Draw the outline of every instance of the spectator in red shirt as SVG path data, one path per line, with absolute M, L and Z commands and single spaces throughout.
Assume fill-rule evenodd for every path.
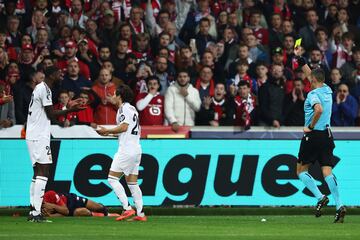
M 89 90 L 82 90 L 80 93 L 79 98 L 82 99 L 82 105 L 86 107 L 86 108 L 77 112 L 77 124 L 82 125 L 88 125 L 96 129 L 97 125 L 94 121 L 94 109 L 101 103 L 101 99 L 97 95 L 92 89 Z
M 251 125 L 255 124 L 255 111 L 257 102 L 255 96 L 251 94 L 251 90 L 249 82 L 245 81 L 240 81 L 238 85 L 238 94 L 235 98 L 236 111 L 235 118 L 235 125 L 238 126 L 244 127 L 244 129 L 249 129 Z
M 161 86 L 159 78 L 156 76 L 149 76 L 146 80 L 148 91 L 147 93 L 143 92 L 138 94 L 136 98 L 136 106 L 139 111 L 140 121 L 140 125 L 164 125 L 164 96 L 160 95 Z
M 213 78 L 213 73 L 211 68 L 207 66 L 203 66 L 200 71 L 199 77 L 196 81 L 195 84 L 195 88 L 197 88 L 199 92 L 200 99 L 203 101 L 205 97 L 209 96 L 212 97 L 214 96 L 215 84 Z
M 94 123 L 102 125 L 112 125 L 116 124 L 116 119 L 117 107 L 112 97 L 115 93 L 116 89 L 115 85 L 110 81 L 112 76 L 109 70 L 105 69 L 101 69 L 98 80 L 92 88 L 95 93 L 100 97 L 101 103 L 95 108 L 94 117 Z
M 268 45 L 269 41 L 269 34 L 268 30 L 262 27 L 260 23 L 261 21 L 262 12 L 259 9 L 255 8 L 251 11 L 250 15 L 250 19 L 248 27 L 252 29 L 255 36 L 260 42 L 263 45 Z
M 61 70 L 65 71 L 70 61 L 75 60 L 78 62 L 80 70 L 80 72 L 86 79 L 90 80 L 90 71 L 88 65 L 87 66 L 84 62 L 80 61 L 76 58 L 76 54 L 78 50 L 77 45 L 74 41 L 67 41 L 65 45 L 65 57 L 63 60 L 59 61 L 57 65 Z
M 58 116 L 55 122 L 57 124 L 61 126 L 62 127 L 68 127 L 72 126 L 76 123 L 77 119 L 77 113 L 75 112 L 71 112 L 67 114 L 66 115 Z M 70 101 L 70 99 L 69 92 L 66 90 L 64 90 L 60 92 L 58 101 L 60 102 L 56 104 L 55 103 L 54 110 L 66 110 Z

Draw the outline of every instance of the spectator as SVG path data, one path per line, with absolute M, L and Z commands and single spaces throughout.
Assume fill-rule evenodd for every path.
M 146 125 L 164 125 L 164 96 L 160 95 L 161 86 L 159 78 L 155 76 L 149 76 L 146 81 L 148 92 L 139 93 L 136 98 L 136 106 L 139 112 L 140 124 L 141 126 Z
M 115 93 L 116 89 L 114 84 L 110 81 L 112 76 L 109 70 L 105 69 L 100 69 L 99 79 L 92 88 L 95 93 L 100 97 L 101 103 L 95 108 L 94 115 L 94 122 L 99 125 L 112 125 L 116 124 L 116 119 L 117 107 L 112 97 Z
M 50 54 L 50 50 L 49 52 L 50 46 L 49 35 L 45 28 L 39 28 L 37 31 L 35 40 L 36 39 L 35 43 L 34 52 L 35 56 L 37 57 L 40 55 L 45 56 L 49 56 Z
M 321 50 L 319 48 L 315 47 L 311 49 L 310 49 L 309 53 L 310 57 L 308 63 L 309 67 L 312 69 L 320 68 L 324 70 L 325 75 L 325 79 L 328 79 L 329 75 L 329 70 L 326 64 L 323 60 L 324 60 L 324 57 Z
M 148 28 L 150 31 L 151 36 L 155 37 L 159 35 L 160 33 L 164 31 L 165 27 L 170 21 L 170 14 L 168 11 L 164 10 L 160 10 L 160 11 L 157 16 L 157 22 L 153 13 L 153 9 L 151 3 L 151 1 L 147 1 L 146 10 L 145 20 Z
M 77 123 L 75 124 L 82 125 L 88 125 L 96 129 L 97 125 L 94 121 L 94 109 L 96 109 L 101 102 L 101 100 L 97 94 L 91 89 L 89 90 L 82 90 L 80 93 L 79 97 L 82 101 L 82 105 L 86 107 L 86 108 L 77 112 Z
M 34 71 L 35 69 L 33 64 L 36 63 L 36 64 L 40 63 L 40 59 L 38 57 L 38 61 L 35 62 L 35 57 L 32 45 L 28 44 L 22 46 L 21 51 L 19 55 L 19 66 L 21 74 L 25 77 L 21 79 L 27 81 L 30 74 L 30 73 Z
M 71 28 L 68 26 L 66 25 L 59 28 L 58 38 L 54 41 L 52 49 L 52 52 L 56 57 L 61 58 L 65 57 L 65 49 L 66 51 L 65 45 L 68 41 L 69 43 L 71 39 Z
M 87 40 L 85 39 L 81 39 L 77 44 L 79 50 L 77 54 L 77 59 L 82 62 L 86 64 L 89 68 L 90 74 L 90 76 L 92 80 L 96 80 L 98 76 L 100 69 L 100 68 L 99 64 L 97 60 L 97 56 L 92 53 L 89 48 L 89 44 Z
M 158 57 L 155 62 L 155 74 L 159 79 L 159 80 L 161 87 L 160 93 L 163 97 L 164 96 L 166 91 L 170 85 L 171 82 L 173 78 L 168 72 L 168 59 L 167 59 L 164 57 Z
M 344 63 L 347 62 L 351 61 L 352 51 L 353 46 L 354 48 L 354 38 L 352 33 L 348 32 L 342 35 L 341 39 L 341 43 L 337 45 L 335 41 L 336 40 L 331 40 L 330 45 L 331 43 L 331 50 L 333 54 L 332 59 L 332 67 L 334 67 L 341 68 Z
M 322 53 L 323 57 L 322 61 L 325 66 L 326 64 L 327 68 L 330 68 L 331 67 L 332 59 L 332 54 L 330 48 L 330 46 L 328 40 L 328 34 L 326 28 L 322 27 L 318 27 L 315 33 L 317 44 L 316 46 L 319 48 Z
M 206 26 L 209 27 L 208 32 L 215 40 L 217 36 L 216 29 L 216 23 L 214 18 L 211 14 L 211 12 L 209 4 L 209 0 L 199 0 L 197 5 L 197 9 L 193 10 L 194 11 L 189 11 L 185 22 L 181 29 L 180 36 L 187 44 L 191 38 L 193 38 L 196 34 L 196 27 L 198 27 L 202 19 L 206 18 L 211 22 Z
M 120 79 L 115 76 L 114 77 L 114 72 L 115 70 L 113 65 L 111 61 L 109 60 L 105 60 L 102 65 L 102 68 L 109 70 L 112 76 L 111 82 L 115 84 L 115 85 L 117 89 L 120 85 L 124 84 L 123 80 Z
M 198 90 L 190 84 L 190 78 L 188 73 L 184 71 L 179 71 L 176 80 L 175 84 L 171 85 L 168 89 L 165 95 L 165 114 L 166 118 L 174 131 L 178 131 L 180 126 L 194 126 L 195 120 L 195 112 L 200 110 L 201 101 Z
M 278 47 L 272 50 L 272 63 L 276 65 L 282 65 L 284 73 L 285 76 L 287 80 L 292 80 L 293 78 L 293 71 L 289 68 L 285 66 L 285 62 L 286 64 L 284 53 L 282 48 L 280 47 Z
M 85 24 L 88 18 L 85 14 L 83 8 L 83 4 L 81 0 L 72 0 L 71 3 L 71 7 L 70 11 L 71 13 L 71 17 L 74 23 L 74 25 L 77 25 L 84 29 L 85 29 Z
M 213 61 L 215 60 L 214 57 L 213 53 L 210 51 L 206 50 L 203 55 L 200 62 L 199 66 L 200 70 L 202 66 L 208 66 L 212 69 L 214 77 L 214 80 L 216 83 L 221 82 L 225 83 L 225 75 L 223 66 L 221 66 L 221 63 Z
M 331 70 L 330 79 L 331 81 L 330 86 L 334 93 L 337 90 L 342 81 L 342 75 L 340 69 L 336 68 L 334 68 Z
M 76 123 L 77 119 L 77 113 L 75 112 L 71 112 L 65 115 L 59 116 L 52 122 L 62 127 L 68 127 L 72 126 Z M 60 101 L 58 103 L 54 105 L 54 109 L 57 110 L 66 110 L 70 101 L 70 99 L 69 92 L 66 90 L 64 90 L 60 92 L 58 101 Z
M 129 50 L 128 45 L 129 45 L 128 40 L 124 39 L 119 39 L 117 45 L 116 49 L 111 56 L 111 60 L 113 64 L 114 68 L 114 76 L 118 77 L 120 76 L 120 72 L 123 72 L 125 69 L 126 63 L 125 58 L 126 60 L 126 56 Z
M 130 16 L 129 23 L 131 27 L 131 32 L 135 35 L 139 34 L 140 33 L 144 33 L 148 32 L 146 26 L 143 22 L 142 20 L 144 15 L 144 12 L 142 8 L 137 6 L 133 6 L 130 11 Z
M 210 20 L 207 18 L 205 17 L 201 19 L 199 23 L 199 31 L 196 35 L 195 37 L 196 43 L 196 48 L 199 55 L 202 56 L 209 42 L 215 42 L 215 40 L 209 33 L 210 28 L 211 24 Z M 203 1 L 208 1 L 206 0 L 200 0 Z
M 271 49 L 282 45 L 284 36 L 282 30 L 282 21 L 281 14 L 277 13 L 275 13 L 271 15 L 271 27 L 268 32 L 269 32 L 269 48 Z
M 107 9 L 104 13 L 104 18 L 103 25 L 99 30 L 98 34 L 102 44 L 110 46 L 115 46 L 116 42 L 114 41 L 116 40 L 113 36 L 115 32 L 115 26 L 116 28 L 115 22 L 114 13 L 111 9 Z
M 147 78 L 153 75 L 150 65 L 149 65 L 144 62 L 140 62 L 137 68 L 136 73 L 136 82 L 134 87 L 133 88 L 134 95 L 136 96 L 140 93 L 148 92 L 146 81 Z
M 284 116 L 284 125 L 287 126 L 304 126 L 304 104 L 306 96 L 306 94 L 304 91 L 304 84 L 302 80 L 303 79 L 297 78 L 293 80 L 293 87 L 292 91 L 285 96 L 284 103 L 284 108 L 283 112 Z
M 292 61 L 294 57 L 295 57 L 294 52 L 295 39 L 293 35 L 289 34 L 285 35 L 284 34 L 284 38 L 282 46 L 283 46 L 283 50 L 284 56 L 283 63 L 284 63 L 286 68 L 292 68 Z
M 273 65 L 271 70 L 271 74 L 270 78 L 263 86 L 259 88 L 259 97 L 260 115 L 259 124 L 264 125 L 272 126 L 278 129 L 281 125 L 283 114 L 283 104 L 285 93 L 284 88 L 284 84 L 286 80 L 283 71 L 283 65 Z
M 8 43 L 17 48 L 20 48 L 21 46 L 21 42 L 20 44 L 21 38 L 21 33 L 19 28 L 20 26 L 20 19 L 16 15 L 12 15 L 7 17 L 7 36 Z
M 344 33 L 349 32 L 351 32 L 354 36 L 354 41 L 360 41 L 360 33 L 359 29 L 355 26 L 351 24 L 349 24 L 349 15 L 347 9 L 343 8 L 340 8 L 338 11 L 337 17 L 339 24 L 340 22 L 340 27 L 341 27 Z
M 72 99 L 79 96 L 81 90 L 85 88 L 90 88 L 91 86 L 91 81 L 88 80 L 82 75 L 80 73 L 79 63 L 75 60 L 70 60 L 68 63 L 67 67 L 67 71 L 62 82 L 62 88 L 69 91 L 70 99 Z
M 37 31 L 40 29 L 45 29 L 45 30 L 48 34 L 52 31 L 50 31 L 50 27 L 44 24 L 46 23 L 45 16 L 41 10 L 39 9 L 37 9 L 33 11 L 31 20 L 32 20 L 31 25 L 26 29 L 26 33 L 27 33 L 33 38 L 31 39 L 36 39 L 37 35 Z
M 250 34 L 246 36 L 245 41 L 245 42 L 249 49 L 249 55 L 250 59 L 254 62 L 259 61 L 263 61 L 268 62 L 268 56 L 265 51 L 265 49 L 261 46 L 263 45 L 258 44 L 258 42 L 255 36 L 256 35 Z
M 178 70 L 182 69 L 189 73 L 190 78 L 190 82 L 195 82 L 196 78 L 197 78 L 198 74 L 196 67 L 196 63 L 193 57 L 193 53 L 191 47 L 187 46 L 183 46 L 185 47 L 180 48 L 180 52 L 176 59 L 176 69 Z
M 262 28 L 262 27 L 260 24 L 262 13 L 258 8 L 253 8 L 251 11 L 250 15 L 249 24 L 250 25 L 246 26 L 253 30 L 253 33 L 256 38 L 257 39 L 258 39 L 260 44 L 264 45 L 268 45 L 269 43 L 269 32 L 266 28 Z
M 95 20 L 89 19 L 86 23 L 86 29 L 85 27 L 86 35 L 87 37 L 97 45 L 101 43 L 101 40 L 99 35 L 98 34 L 98 26 Z
M 65 45 L 65 52 L 64 59 L 60 61 L 57 63 L 57 67 L 63 71 L 65 71 L 68 65 L 71 61 L 75 61 L 78 62 L 80 72 L 86 79 L 90 80 L 90 71 L 88 65 L 81 61 L 80 61 L 76 58 L 76 54 L 78 50 L 77 45 L 74 41 L 67 41 Z
M 360 65 L 360 47 L 354 47 L 352 50 L 352 52 L 351 61 L 347 61 L 343 64 L 341 68 L 340 68 L 345 82 L 350 82 L 353 74 L 356 69 L 357 66 Z M 351 85 L 350 87 L 352 87 Z
M 256 95 L 258 95 L 259 88 L 265 84 L 267 82 L 268 78 L 268 70 L 269 72 L 267 65 L 263 62 L 259 62 L 256 66 L 256 76 L 252 82 L 253 84 L 254 82 L 254 87 L 252 90 L 252 92 Z
M 318 18 L 319 20 L 317 13 L 315 9 L 309 9 L 306 14 L 307 25 L 303 27 L 299 30 L 299 33 L 303 40 L 303 47 L 304 45 L 305 49 L 309 49 L 311 47 L 316 45 L 316 43 L 315 32 L 318 26 Z
M 250 126 L 256 123 L 256 110 L 257 102 L 256 98 L 252 93 L 251 95 L 251 90 L 249 82 L 245 81 L 240 81 L 238 85 L 238 94 L 234 99 L 236 107 L 235 119 L 235 123 L 234 125 L 243 127 L 246 130 L 250 128 Z
M 196 125 L 219 126 L 224 126 L 233 125 L 234 117 L 234 106 L 232 98 L 227 98 L 225 89 L 225 85 L 222 83 L 217 83 L 215 87 L 214 93 L 214 97 L 206 96 L 202 102 L 200 110 L 196 114 Z
M 232 78 L 228 80 L 226 85 L 229 95 L 234 97 L 238 92 L 238 85 L 240 81 L 247 81 L 249 84 L 250 90 L 252 90 L 254 86 L 253 85 L 251 77 L 247 74 L 247 72 L 249 68 L 248 62 L 246 61 L 241 61 L 237 62 L 237 73 L 234 78 Z
M 238 51 L 238 47 L 237 40 L 238 42 L 237 36 L 234 29 L 229 27 L 227 27 L 223 29 L 222 40 L 217 44 L 222 43 L 224 44 L 224 49 L 223 53 L 220 58 L 219 61 L 222 66 L 226 66 L 224 65 L 226 64 L 228 59 L 231 58 L 235 59 L 236 58 L 236 54 Z
M 136 43 L 133 49 L 132 48 L 132 53 L 135 55 L 138 60 L 138 62 L 142 61 L 146 61 L 151 60 L 152 56 L 152 54 L 150 46 L 150 35 L 146 33 L 140 33 L 136 35 Z
M 332 112 L 331 120 L 331 124 L 334 126 L 354 126 L 355 124 L 355 120 L 358 114 L 359 109 L 358 108 L 358 103 L 354 97 L 349 94 L 349 89 L 347 85 L 345 84 L 340 84 L 337 90 L 334 94 Z
M 4 29 L 0 29 L 0 47 L 2 48 L 6 51 L 9 60 L 17 60 L 17 53 L 15 48 L 11 45 L 7 43 L 7 35 L 5 30 Z
M 0 83 L 0 99 L 3 99 L 3 105 L 2 103 L 0 106 L 0 129 L 3 128 L 8 128 L 14 125 L 15 123 L 15 116 L 14 103 L 13 98 L 5 94 L 5 85 L 2 83 Z M 7 100 L 4 101 L 4 99 L 5 99 Z
M 205 97 L 209 97 L 208 96 L 212 97 L 214 96 L 215 84 L 213 78 L 213 73 L 211 68 L 207 66 L 203 66 L 200 71 L 199 77 L 194 84 L 196 89 L 199 91 L 199 95 L 201 100 L 204 101 Z
M 237 67 L 237 62 L 242 61 L 247 61 L 249 65 L 249 74 L 250 76 L 254 76 L 255 74 L 255 68 L 256 64 L 254 63 L 250 57 L 249 53 L 249 49 L 247 45 L 240 43 L 237 55 L 238 54 L 236 59 L 228 59 L 228 60 L 225 66 L 225 69 L 228 69 L 228 75 L 229 77 L 233 77 L 236 73 L 237 72 L 236 65 Z
M 290 35 L 295 36 L 296 34 L 294 29 L 294 25 L 293 21 L 289 20 L 283 20 L 282 25 L 282 29 L 281 29 L 284 36 L 286 35 Z

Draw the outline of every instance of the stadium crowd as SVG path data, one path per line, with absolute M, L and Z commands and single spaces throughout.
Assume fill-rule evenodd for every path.
M 334 91 L 332 122 L 333 126 L 359 126 L 360 76 L 360 4 L 359 0 L 201 0 L 4 0 L 0 2 L 0 129 L 25 123 L 32 93 L 38 78 L 62 78 L 61 83 L 51 87 L 54 109 L 66 109 L 73 99 L 81 98 L 87 109 L 59 117 L 55 123 L 65 127 L 77 124 L 96 125 L 115 124 L 116 109 L 112 96 L 119 84 L 127 84 L 132 88 L 136 96 L 133 103 L 140 113 L 140 125 L 171 125 L 175 131 L 182 125 L 191 126 L 198 125 L 219 126 L 234 125 L 248 128 L 253 125 L 270 126 L 300 126 L 304 124 L 303 104 L 307 93 L 311 90 L 309 81 L 301 70 L 294 68 L 294 45 L 297 38 L 302 38 L 302 53 L 311 68 L 321 68 L 325 71 L 327 83 Z

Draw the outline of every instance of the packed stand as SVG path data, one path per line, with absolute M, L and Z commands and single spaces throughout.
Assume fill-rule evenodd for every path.
M 300 126 L 304 124 L 304 114 L 303 105 L 307 94 L 311 89 L 311 84 L 302 71 L 294 68 L 294 46 L 296 39 L 302 38 L 302 53 L 311 68 L 322 68 L 326 75 L 326 83 L 334 90 L 332 122 L 333 126 L 359 126 L 360 74 L 360 1 L 354 0 L 272 0 L 136 0 L 107 1 L 103 0 L 0 0 L 0 129 L 25 123 L 32 92 L 36 84 L 36 71 L 42 71 L 46 78 L 61 79 L 60 84 L 51 87 L 55 109 L 67 109 L 73 99 L 81 98 L 86 109 L 60 117 L 53 123 L 65 127 L 81 124 L 95 127 L 99 124 L 114 124 L 117 109 L 112 97 L 117 87 L 122 84 L 130 85 L 136 96 L 133 104 L 139 110 L 141 125 L 170 125 L 175 132 L 183 125 L 228 126 L 239 126 L 247 129 L 254 125 L 279 127 L 284 126 Z

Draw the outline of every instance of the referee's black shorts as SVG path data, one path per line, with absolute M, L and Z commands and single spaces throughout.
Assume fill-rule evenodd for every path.
M 67 201 L 67 205 L 69 212 L 69 216 L 73 216 L 74 212 L 76 208 L 82 208 L 86 207 L 86 206 L 88 199 L 83 197 L 77 196 L 76 194 L 72 193 L 64 194 L 65 197 L 66 195 Z
M 305 133 L 302 139 L 298 156 L 298 163 L 303 165 L 311 163 L 314 164 L 317 160 L 321 166 L 329 166 L 334 167 L 334 161 L 333 150 L 335 146 L 332 134 L 330 130 L 331 129 L 327 129 L 322 131 L 314 130 L 308 133 Z

